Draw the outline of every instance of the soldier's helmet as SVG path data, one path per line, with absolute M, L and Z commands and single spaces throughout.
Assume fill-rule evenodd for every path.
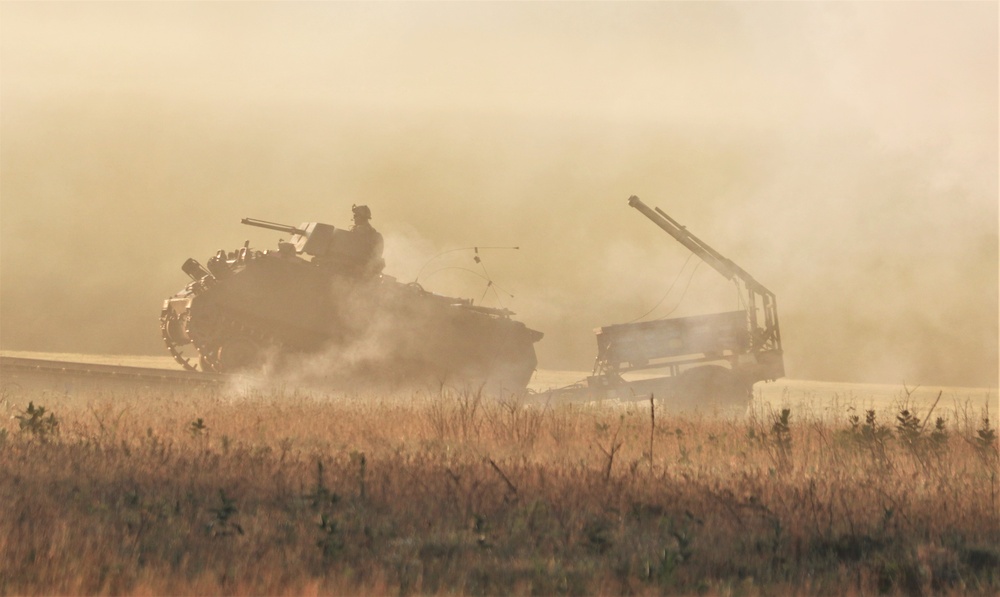
M 353 215 L 355 219 L 363 219 L 368 220 L 372 218 L 371 211 L 368 206 L 364 205 L 353 205 L 352 208 Z

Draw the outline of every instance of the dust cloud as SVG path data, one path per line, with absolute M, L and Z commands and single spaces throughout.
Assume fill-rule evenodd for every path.
M 314 220 L 347 227 L 352 203 L 368 203 L 386 240 L 386 273 L 439 292 L 511 309 L 546 337 L 537 345 L 540 368 L 589 370 L 596 352 L 592 328 L 624 321 L 737 308 L 733 287 L 625 203 L 631 193 L 667 212 L 777 294 L 788 376 L 805 380 L 998 386 L 998 9 L 996 3 L 2 3 L 0 26 L 0 347 L 10 350 L 163 354 L 157 322 L 161 301 L 186 284 L 180 265 L 189 256 L 204 261 L 218 249 L 274 248 L 281 234 L 240 226 L 241 216 L 296 224 Z

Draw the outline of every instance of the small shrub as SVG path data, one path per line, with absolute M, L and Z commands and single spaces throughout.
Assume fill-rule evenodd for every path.
M 47 442 L 58 433 L 58 421 L 53 413 L 48 413 L 48 417 L 45 416 L 47 411 L 43 406 L 35 407 L 32 401 L 28 406 L 23 415 L 16 415 L 15 417 L 19 422 L 19 428 L 22 433 L 28 433 L 30 436 L 43 442 Z
M 982 424 L 972 442 L 979 456 L 986 465 L 993 469 L 997 468 L 997 463 L 1000 456 L 998 452 L 997 434 L 995 429 L 991 427 L 990 419 L 987 411 L 982 418 Z
M 869 450 L 873 461 L 876 465 L 885 468 L 892 467 L 885 441 L 890 438 L 892 434 L 891 430 L 880 424 L 877 420 L 875 409 L 868 409 L 865 414 L 865 424 L 858 426 L 856 418 L 851 421 L 853 431 L 857 434 L 855 438 L 858 443 Z
M 197 418 L 195 421 L 191 422 L 188 429 L 192 436 L 197 437 L 207 432 L 208 428 L 205 424 L 203 418 Z
M 906 445 L 910 447 L 915 447 L 919 442 L 922 428 L 918 417 L 907 409 L 903 409 L 897 416 L 897 437 Z
M 344 550 L 345 546 L 345 542 L 336 520 L 327 516 L 326 514 L 322 514 L 318 526 L 322 537 L 317 542 L 317 547 L 319 547 L 324 560 L 329 560 Z
M 776 466 L 780 470 L 786 470 L 791 467 L 792 441 L 790 427 L 790 420 L 791 412 L 789 408 L 783 408 L 779 414 L 775 415 L 772 414 L 772 426 L 770 431 L 771 441 L 774 451 L 774 458 Z
M 949 435 L 946 428 L 946 419 L 943 417 L 937 417 L 934 428 L 929 435 L 929 439 L 931 450 L 936 454 L 940 455 L 947 446 Z
M 216 508 L 209 510 L 215 518 L 207 525 L 207 530 L 212 536 L 217 537 L 230 536 L 236 534 L 243 535 L 244 529 L 232 519 L 238 512 L 234 500 L 226 496 L 224 490 L 220 489 L 219 492 L 221 503 L 220 508 Z

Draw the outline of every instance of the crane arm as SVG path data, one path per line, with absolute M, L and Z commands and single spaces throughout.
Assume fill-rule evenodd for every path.
M 752 277 L 749 273 L 722 255 L 658 208 L 652 209 L 641 201 L 637 196 L 633 195 L 628 200 L 630 206 L 635 208 L 716 270 L 725 278 L 731 281 L 735 278 L 744 285 L 747 292 L 747 302 L 746 307 L 749 317 L 751 329 L 754 333 L 753 343 L 756 350 L 769 349 L 777 350 L 780 355 L 781 346 L 775 295 Z M 764 317 L 763 327 L 759 327 L 757 308 L 757 299 L 759 295 Z
M 633 195 L 628 200 L 630 206 L 636 209 L 673 237 L 727 279 L 731 280 L 735 277 L 744 283 L 748 289 L 763 295 L 774 296 L 771 292 L 758 282 L 747 272 L 700 239 L 658 208 L 651 208 L 641 201 L 637 196 Z

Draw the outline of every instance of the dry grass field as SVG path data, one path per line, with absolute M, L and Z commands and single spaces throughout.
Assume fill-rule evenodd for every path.
M 68 394 L 7 384 L 0 399 L 0 594 L 267 594 L 498 594 L 916 595 L 1000 593 L 1000 488 L 996 416 L 981 399 L 941 401 L 934 410 L 900 403 L 894 413 L 845 400 L 823 416 L 800 408 L 792 389 L 739 415 L 669 415 L 661 405 L 546 405 L 528 401 L 483 399 L 472 393 L 354 396 L 244 390 L 86 390 Z

